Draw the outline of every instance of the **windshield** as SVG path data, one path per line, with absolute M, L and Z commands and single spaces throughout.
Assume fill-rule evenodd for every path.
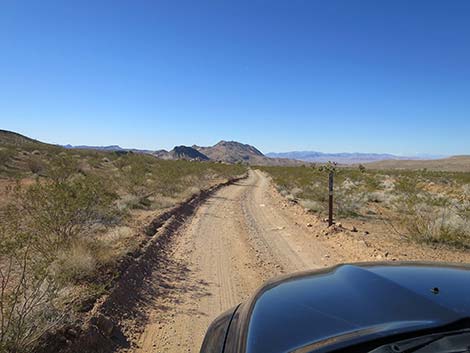
M 397 342 L 379 347 L 370 352 L 371 353 L 420 353 L 459 353 L 470 352 L 470 331 L 468 330 L 461 331 L 442 333 L 419 337 Z

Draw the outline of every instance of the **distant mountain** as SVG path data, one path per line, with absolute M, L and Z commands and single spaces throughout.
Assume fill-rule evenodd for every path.
M 100 146 L 76 145 L 78 146 L 76 146 L 68 144 L 66 145 L 64 145 L 62 146 L 68 149 L 90 149 L 94 150 L 111 151 L 121 151 L 126 150 L 118 145 Z
M 194 146 L 192 147 L 207 156 L 212 160 L 227 163 L 240 163 L 252 165 L 298 165 L 302 164 L 301 162 L 280 158 L 271 158 L 266 156 L 254 146 L 234 141 L 224 141 L 222 140 L 213 146 L 209 147 Z
M 163 150 L 156 151 L 151 154 L 160 159 L 175 160 L 179 159 L 188 160 L 207 161 L 211 159 L 205 155 L 194 148 L 186 146 L 176 146 L 173 150 L 169 151 Z
M 406 157 L 389 154 L 369 153 L 326 153 L 314 151 L 292 151 L 294 152 L 274 153 L 268 153 L 267 156 L 274 158 L 286 158 L 310 162 L 324 163 L 330 161 L 342 164 L 347 164 L 368 163 L 386 160 L 418 160 L 424 158 L 416 157 Z M 429 155 L 427 159 L 432 159 Z
M 60 146 L 69 149 L 86 149 L 91 150 L 106 151 L 113 152 L 120 151 L 125 152 L 146 153 L 152 153 L 155 151 L 139 149 L 131 148 L 125 148 L 121 147 L 118 145 L 98 146 L 80 145 L 74 145 L 69 144 Z
M 253 146 L 233 141 L 221 141 L 214 146 L 208 147 L 194 146 L 192 147 L 210 158 L 211 160 L 227 162 L 228 163 L 247 162 L 253 161 L 259 159 L 265 158 L 263 154 Z

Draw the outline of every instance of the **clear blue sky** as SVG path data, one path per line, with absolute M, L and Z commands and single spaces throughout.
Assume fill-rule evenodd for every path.
M 0 4 L 0 128 L 13 130 L 49 142 L 64 144 L 118 144 L 122 146 L 157 149 L 180 144 L 210 145 L 221 139 L 236 140 L 256 145 L 264 152 L 298 150 L 385 152 L 397 153 L 470 154 L 470 1 L 466 0 L 282 0 L 187 0 L 128 0 L 56 0 L 2 0 Z

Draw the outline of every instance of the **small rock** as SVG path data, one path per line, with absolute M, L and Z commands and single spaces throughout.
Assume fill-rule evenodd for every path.
M 330 255 L 329 254 L 325 254 L 324 257 L 326 258 L 330 258 Z
M 351 231 L 354 232 L 358 232 L 357 228 L 354 226 L 353 226 Z
M 382 254 L 381 256 L 380 254 L 376 256 L 377 261 L 378 260 L 381 260 L 382 258 Z
M 385 252 L 384 255 L 384 257 L 388 257 L 389 256 L 389 252 Z
M 307 223 L 306 225 L 307 227 L 311 227 L 314 226 L 310 223 Z
M 370 234 L 369 231 L 364 231 L 364 235 L 369 235 Z
M 338 223 L 335 225 L 339 228 L 342 228 L 342 223 Z

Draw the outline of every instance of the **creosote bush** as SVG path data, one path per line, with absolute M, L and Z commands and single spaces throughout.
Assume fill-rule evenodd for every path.
M 34 236 L 26 229 L 22 227 L 21 219 L 11 214 L 2 214 L 0 232 L 0 352 L 19 353 L 30 352 L 43 334 L 61 320 L 61 315 L 53 304 L 59 290 L 49 272 L 49 263 L 34 250 Z
M 102 181 L 90 176 L 75 175 L 38 181 L 28 188 L 23 189 L 18 186 L 15 191 L 15 200 L 1 212 L 0 245 L 0 352 L 26 352 L 31 351 L 42 334 L 61 321 L 62 315 L 55 303 L 60 288 L 92 272 L 94 268 L 94 254 L 77 245 L 85 241 L 94 225 L 99 224 L 109 224 L 115 220 L 117 213 L 113 206 L 116 196 L 107 190 Z

